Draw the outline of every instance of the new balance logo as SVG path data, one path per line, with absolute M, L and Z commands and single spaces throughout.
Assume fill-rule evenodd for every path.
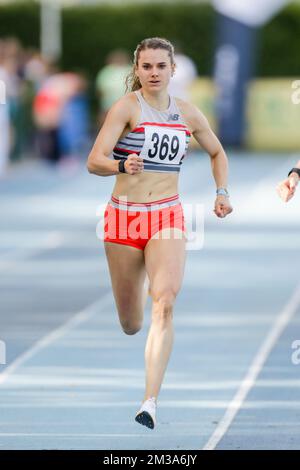
M 170 114 L 168 117 L 168 121 L 175 120 L 176 122 L 179 118 L 179 114 Z

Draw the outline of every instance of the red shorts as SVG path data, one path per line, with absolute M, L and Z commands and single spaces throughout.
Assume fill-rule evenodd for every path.
M 185 226 L 183 210 L 179 199 L 178 195 L 148 203 L 138 203 L 128 202 L 124 199 L 119 199 L 112 196 L 106 208 L 104 216 L 104 242 L 111 242 L 128 245 L 144 250 L 147 243 L 153 236 L 163 229 L 170 228 L 177 228 L 185 233 Z

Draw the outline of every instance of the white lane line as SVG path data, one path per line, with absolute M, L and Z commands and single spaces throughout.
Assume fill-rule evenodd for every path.
M 41 229 L 33 230 L 35 229 L 25 230 L 5 230 L 1 228 L 0 237 L 0 246 L 3 251 L 3 255 L 1 255 L 1 260 L 3 256 L 7 257 L 10 253 L 4 253 L 5 250 L 12 250 L 17 248 L 20 249 L 32 249 L 32 247 L 36 247 L 49 233 L 48 229 Z M 77 228 L 74 230 L 60 228 L 58 233 L 63 234 L 64 240 L 68 242 L 68 247 L 77 247 L 88 248 L 91 246 L 91 242 L 96 238 L 93 232 L 89 228 L 85 230 Z
M 88 320 L 92 316 L 104 308 L 112 304 L 112 295 L 110 291 L 102 297 L 102 298 L 91 304 L 84 309 L 80 311 L 62 325 L 38 341 L 30 348 L 13 361 L 0 375 L 0 386 L 23 364 L 41 350 L 65 335 L 67 331 L 80 324 Z
M 0 437 L 56 437 L 85 438 L 89 438 L 110 437 L 108 438 L 124 437 L 124 434 L 114 434 L 103 433 L 101 434 L 97 433 L 93 434 L 89 433 L 82 434 L 84 433 L 0 433 Z M 129 437 L 140 438 L 141 434 L 130 434 L 126 433 L 126 438 Z M 126 424 L 125 422 L 122 424 Z
M 69 396 L 53 400 L 50 396 L 45 397 L 43 401 L 37 398 L 33 401 L 20 403 L 21 402 L 12 403 L 1 400 L 0 409 L 29 409 L 68 408 L 89 408 L 102 409 L 106 410 L 110 408 L 114 409 L 119 408 L 131 408 L 136 406 L 136 401 L 124 402 L 110 402 L 99 399 L 99 390 L 96 398 L 88 396 L 87 397 L 79 395 L 76 400 Z M 191 414 L 196 410 L 202 410 L 213 409 L 211 410 L 221 409 L 226 410 L 229 401 L 214 400 L 192 401 L 188 400 L 176 401 L 171 400 L 166 402 L 160 401 L 160 409 L 168 408 L 169 409 L 178 409 L 191 410 Z M 266 401 L 248 402 L 244 409 L 261 410 L 269 409 L 274 410 L 299 410 L 300 401 Z M 197 420 L 193 419 L 192 425 L 199 429 L 199 425 L 197 424 Z M 285 426 L 284 422 L 279 425 Z
M 44 239 L 31 248 L 22 248 L 17 250 L 12 253 L 1 255 L 0 270 L 6 270 L 11 269 L 17 265 L 21 261 L 23 261 L 44 251 L 47 250 L 55 249 L 62 245 L 64 238 L 63 233 L 56 231 L 50 231 Z
M 215 449 L 217 445 L 223 437 L 229 428 L 239 410 L 240 410 L 249 392 L 253 386 L 267 359 L 270 353 L 299 306 L 300 302 L 300 282 L 296 288 L 290 299 L 282 311 L 277 317 L 274 324 L 271 328 L 264 341 L 253 360 L 241 384 L 234 397 L 230 403 L 223 417 L 215 430 L 207 442 L 201 450 L 211 450 Z
M 72 383 L 81 388 L 81 394 L 86 393 L 82 388 L 85 387 L 89 388 L 95 386 L 107 387 L 118 386 L 118 389 L 140 389 L 144 387 L 144 373 L 142 369 L 138 375 L 126 377 L 122 376 L 115 377 L 108 374 L 103 373 L 101 377 L 99 371 L 95 372 L 95 377 L 80 376 L 80 371 L 78 374 L 62 376 L 59 375 L 59 368 L 57 376 L 47 372 L 47 366 L 40 373 L 36 372 L 36 375 L 29 374 L 25 368 L 23 373 L 14 374 L 9 381 L 4 387 L 9 389 L 9 393 L 13 392 L 13 388 L 20 389 L 22 394 L 26 391 L 26 388 L 31 388 L 29 392 L 27 390 L 27 395 L 32 396 L 35 394 L 33 388 L 43 386 L 47 386 L 51 395 L 57 391 L 50 391 L 51 387 L 57 388 L 60 387 L 69 387 Z M 166 382 L 163 387 L 167 390 L 197 390 L 214 392 L 228 390 L 236 390 L 240 383 L 238 380 L 232 381 L 206 382 L 196 382 L 187 380 L 183 383 L 177 382 Z M 256 381 L 256 387 L 263 388 L 294 388 L 299 389 L 300 385 L 300 380 L 266 380 L 266 381 Z M 225 402 L 228 406 L 229 399 Z M 45 396 L 45 392 L 43 392 L 43 397 Z

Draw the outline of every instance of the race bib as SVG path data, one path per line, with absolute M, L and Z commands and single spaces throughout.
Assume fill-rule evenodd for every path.
M 139 156 L 144 159 L 151 162 L 170 164 L 179 164 L 185 153 L 186 141 L 186 132 L 158 126 L 145 126 L 145 140 L 143 148 Z

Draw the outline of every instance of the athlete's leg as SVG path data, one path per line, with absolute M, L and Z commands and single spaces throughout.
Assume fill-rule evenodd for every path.
M 147 273 L 146 274 L 144 283 L 143 298 L 143 309 L 145 308 L 147 301 L 149 295 L 151 295 L 150 292 L 150 284 L 149 279 Z
M 182 231 L 176 229 L 166 229 L 170 235 L 169 239 L 150 239 L 146 246 L 144 253 L 145 257 L 145 264 L 150 283 L 150 290 L 152 298 L 152 314 L 150 327 L 145 350 L 146 380 L 146 386 L 144 400 L 154 396 L 158 396 L 172 348 L 173 340 L 173 324 L 172 320 L 174 303 L 181 286 L 183 277 L 185 261 L 185 246 L 186 242 L 183 236 L 177 239 L 175 233 L 181 235 Z
M 144 305 L 147 298 L 145 295 L 144 285 L 146 276 L 143 251 L 134 247 L 117 243 L 105 242 L 105 250 L 109 268 L 113 292 L 121 325 L 125 333 L 130 334 L 135 334 L 141 329 L 143 321 L 143 315 Z

